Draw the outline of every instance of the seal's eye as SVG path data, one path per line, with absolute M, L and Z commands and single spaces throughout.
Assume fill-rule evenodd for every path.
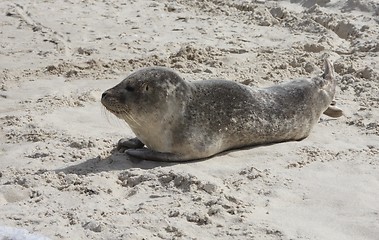
M 134 91 L 134 88 L 130 86 L 126 86 L 126 90 L 132 92 Z

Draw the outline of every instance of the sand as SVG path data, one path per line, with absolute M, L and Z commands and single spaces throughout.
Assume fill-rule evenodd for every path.
M 222 1 L 216 0 L 132 1 L 30 1 L 0 1 L 0 239 L 160 239 L 379 239 L 379 3 L 375 0 L 292 0 Z M 101 93 L 116 84 L 132 71 L 141 67 L 156 65 L 172 68 L 188 80 L 227 79 L 255 87 L 263 87 L 297 78 L 314 76 L 321 73 L 322 61 L 327 56 L 334 62 L 338 80 L 336 100 L 346 115 L 334 120 L 323 115 L 307 139 L 301 141 L 261 146 L 222 153 L 208 160 L 185 163 L 163 163 L 132 159 L 113 149 L 120 138 L 134 136 L 128 126 L 107 112 L 100 104 Z

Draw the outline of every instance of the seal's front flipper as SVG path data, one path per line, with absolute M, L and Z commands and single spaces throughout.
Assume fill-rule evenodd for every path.
M 182 157 L 182 156 L 172 153 L 165 153 L 153 151 L 149 149 L 145 148 L 140 148 L 142 149 L 130 149 L 126 150 L 126 152 L 128 155 L 142 159 L 154 161 L 167 161 L 171 162 L 180 161 L 184 161 L 187 160 Z
M 118 141 L 117 148 L 118 150 L 127 149 L 136 149 L 141 148 L 145 145 L 137 138 L 123 138 Z

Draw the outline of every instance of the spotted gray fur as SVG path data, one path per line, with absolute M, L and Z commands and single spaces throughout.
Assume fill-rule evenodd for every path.
M 318 121 L 322 113 L 335 117 L 342 115 L 342 111 L 335 107 L 330 107 L 334 97 L 336 83 L 332 64 L 326 59 L 325 64 L 325 71 L 323 75 L 309 79 L 296 80 L 266 88 L 256 89 L 231 81 L 221 80 L 214 80 L 187 82 L 172 70 L 166 68 L 156 67 L 142 69 L 130 75 L 119 84 L 103 93 L 102 100 L 103 105 L 111 112 L 128 123 L 138 139 L 133 139 L 133 145 L 129 140 L 121 141 L 121 147 L 134 148 L 129 146 L 138 146 L 138 148 L 126 150 L 129 155 L 150 160 L 171 161 L 181 161 L 205 158 L 226 150 L 255 145 L 295 140 L 300 140 L 308 136 L 312 128 Z M 148 148 L 140 148 L 145 144 Z M 136 140 L 140 144 L 135 145 Z

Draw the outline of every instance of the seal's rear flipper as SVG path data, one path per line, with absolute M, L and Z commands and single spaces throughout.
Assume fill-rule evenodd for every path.
M 337 103 L 333 100 L 329 107 L 322 113 L 330 117 L 337 118 L 342 116 L 343 114 L 343 110 L 335 106 L 336 104 Z
M 327 59 L 325 59 L 324 64 L 324 71 L 320 79 L 319 77 L 315 79 L 318 79 L 317 83 L 321 90 L 324 90 L 326 94 L 330 97 L 330 101 L 332 101 L 332 99 L 334 99 L 335 92 L 335 88 L 337 83 L 335 75 L 334 68 L 332 62 Z
M 324 64 L 324 73 L 322 75 L 323 78 L 327 80 L 334 80 L 335 76 L 334 72 L 334 68 L 332 62 L 327 59 L 325 59 Z
M 334 68 L 332 62 L 327 59 L 325 59 L 324 66 L 324 72 L 321 77 L 322 77 L 323 81 L 320 81 L 320 85 L 321 89 L 325 91 L 324 93 L 326 94 L 328 101 L 332 101 L 328 107 L 323 113 L 328 116 L 336 118 L 340 117 L 343 115 L 343 111 L 339 108 L 335 106 L 336 102 L 333 100 L 335 93 L 336 83 L 337 83 L 335 75 Z
M 342 109 L 339 108 L 335 106 L 331 105 L 322 113 L 330 117 L 337 118 L 342 116 L 343 114 L 343 113 Z
M 142 149 L 129 149 L 125 151 L 128 155 L 142 159 L 154 161 L 161 161 L 174 162 L 184 161 L 188 160 L 179 155 L 172 153 L 165 153 L 153 151 L 149 149 L 145 148 L 140 148 Z

